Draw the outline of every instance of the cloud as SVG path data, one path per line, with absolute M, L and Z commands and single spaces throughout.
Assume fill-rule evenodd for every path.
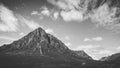
M 15 32 L 19 30 L 19 26 L 20 28 L 23 27 L 19 25 L 21 24 L 26 25 L 31 29 L 33 30 L 39 27 L 40 27 L 40 25 L 34 21 L 33 20 L 29 20 L 22 16 L 18 14 L 14 14 L 14 12 L 3 5 L 0 5 L 0 31 L 4 31 L 7 32 L 5 31 L 9 32 L 13 32 L 14 31 Z M 34 13 L 35 15 L 35 12 Z
M 76 9 L 74 8 L 80 9 L 78 8 L 82 9 L 83 6 L 84 7 L 84 8 L 88 6 L 86 6 L 88 2 L 89 1 L 79 0 L 49 0 L 47 1 L 54 5 L 59 7 L 60 9 L 67 10 Z M 79 6 L 81 2 L 81 5 L 82 3 L 86 4 L 84 6 L 82 5 L 82 7 L 81 7 Z
M 116 49 L 116 50 L 120 51 L 120 47 L 119 45 Z
M 6 36 L 0 36 L 0 46 L 4 45 L 5 44 L 9 44 L 18 39 L 12 37 Z
M 60 7 L 58 8 L 62 9 L 60 13 L 61 17 L 66 21 L 80 21 L 80 22 L 88 18 L 89 17 L 85 15 L 87 9 L 88 1 L 85 1 L 85 2 L 82 0 L 57 0 L 59 1 L 53 0 L 49 0 L 47 1 L 54 5 Z M 86 5 L 79 5 L 83 3 Z
M 93 49 L 99 48 L 101 46 L 99 45 L 81 45 L 77 47 L 76 50 L 83 50 L 87 51 Z
M 7 36 L 0 36 L 0 39 L 9 40 L 9 41 L 13 41 L 17 40 L 17 39 Z
M 87 42 L 92 40 L 88 38 L 86 38 L 82 41 Z
M 92 18 L 91 16 L 92 21 L 95 21 L 100 22 L 96 24 L 104 26 L 109 26 L 114 25 L 118 23 L 117 20 L 120 19 L 120 18 L 115 17 L 117 12 L 117 8 L 116 7 L 112 8 L 110 8 L 108 4 L 103 4 L 105 5 L 100 6 L 98 9 L 93 11 L 94 13 L 92 16 L 91 14 Z
M 116 51 L 107 49 L 102 49 L 104 50 L 100 50 L 96 51 L 95 55 L 97 55 L 96 58 L 98 60 L 102 58 L 102 57 L 106 57 L 111 55 L 117 53 Z
M 83 13 L 79 11 L 73 10 L 69 11 L 61 11 L 61 14 L 62 18 L 66 21 L 73 21 L 71 20 L 79 21 L 83 21 L 84 17 L 83 18 Z
M 99 54 L 106 55 L 107 56 L 113 54 L 113 52 L 109 50 L 102 50 L 97 53 Z
M 69 42 L 65 43 L 66 46 L 70 46 L 73 45 Z
M 58 19 L 59 15 L 59 13 L 58 12 L 54 12 L 53 16 L 55 20 Z
M 98 41 L 102 41 L 104 39 L 101 37 L 96 37 L 91 40 Z
M 40 9 L 40 11 L 33 11 L 32 10 L 31 15 L 38 16 L 40 18 L 38 19 L 42 19 L 46 16 L 47 17 L 53 18 L 51 19 L 56 20 L 58 18 L 59 14 L 56 10 L 56 12 L 52 12 L 55 10 L 49 10 L 48 7 L 44 6 L 43 5 Z
M 22 36 L 25 34 L 22 32 L 20 33 L 18 34 Z
M 41 26 L 35 22 L 31 20 L 31 21 L 24 18 L 23 17 L 24 22 L 29 28 L 33 30 L 38 28 L 39 27 Z
M 112 6 L 113 7 L 108 6 L 113 3 L 111 2 L 112 3 L 108 3 L 108 1 L 105 2 L 104 0 L 102 3 L 102 0 L 99 4 L 99 7 L 97 3 L 99 1 L 97 0 L 48 0 L 48 2 L 56 6 L 60 9 L 61 9 L 60 12 L 60 14 L 63 19 L 64 20 L 68 22 L 69 21 L 79 21 L 79 22 L 83 21 L 87 19 L 90 19 L 94 24 L 95 22 L 96 26 L 102 26 L 106 28 L 109 28 L 114 29 L 116 27 L 120 27 L 120 7 Z
M 66 36 L 63 38 L 63 42 L 64 42 L 66 46 L 71 46 L 73 44 L 69 42 L 67 42 L 71 40 L 72 39 L 68 36 Z
M 54 33 L 54 30 L 49 28 L 44 30 L 47 31 L 45 32 L 52 34 Z
M 40 13 L 38 11 L 34 11 L 30 14 L 33 15 L 38 15 Z
M 13 12 L 5 6 L 4 5 L 0 5 L 0 31 L 5 31 L 6 33 L 6 31 L 10 32 L 13 31 L 17 31 L 18 30 L 17 26 L 18 28 L 18 21 Z
M 62 9 L 60 13 L 61 17 L 66 21 L 70 21 L 74 20 L 77 21 L 75 20 L 80 21 L 82 21 L 86 19 L 88 17 L 85 17 L 84 12 L 85 14 L 85 10 L 82 10 L 83 8 L 86 9 L 86 6 L 82 7 L 84 8 L 79 7 L 79 5 L 81 1 L 79 0 L 73 0 L 75 1 L 71 0 L 57 0 L 59 1 L 53 0 L 49 0 L 47 1 L 51 3 L 56 6 L 57 6 L 61 9 Z
M 39 18 L 39 19 L 43 19 L 44 17 L 42 16 L 47 14 L 42 13 L 44 14 L 40 13 L 42 12 L 36 11 L 33 11 L 32 10 L 31 15 L 36 16 L 40 17 Z M 42 10 L 43 13 L 44 10 Z
M 86 42 L 97 41 L 102 41 L 104 39 L 101 37 L 96 37 L 92 38 L 86 38 L 82 41 Z
M 50 12 L 47 7 L 42 7 L 43 9 L 41 12 L 41 14 L 46 16 L 50 16 L 51 13 Z
M 26 25 L 31 29 L 33 30 L 38 28 L 39 27 L 43 27 L 41 26 L 36 22 L 32 20 L 29 20 L 24 17 L 20 15 L 16 15 L 18 16 L 18 20 L 19 20 L 21 24 Z
M 64 39 L 66 40 L 70 40 L 70 37 L 69 36 L 65 36 Z

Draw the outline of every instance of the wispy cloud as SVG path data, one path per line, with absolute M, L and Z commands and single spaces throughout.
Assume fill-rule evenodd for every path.
M 44 30 L 47 31 L 45 32 L 52 34 L 54 34 L 54 30 L 50 28 Z
M 22 24 L 23 24 L 28 26 L 29 28 L 34 30 L 35 29 L 39 27 L 40 27 L 40 25 L 34 21 L 33 20 L 29 20 L 22 16 L 18 14 L 14 14 L 14 12 L 6 7 L 7 6 L 1 5 L 0 6 L 0 31 L 3 31 L 7 32 L 5 31 L 11 32 L 19 30 L 19 26 L 20 28 L 23 27 L 19 25 Z M 35 15 L 35 12 L 34 13 Z
M 101 37 L 94 37 L 96 38 L 92 38 L 92 40 L 97 41 L 102 41 L 104 39 Z
M 98 54 L 105 55 L 107 56 L 113 54 L 113 52 L 109 50 L 102 50 L 98 52 Z
M 37 23 L 31 20 L 31 21 L 24 18 L 23 19 L 24 23 L 31 29 L 33 29 L 33 30 L 39 27 L 41 26 Z
M 99 45 L 81 45 L 77 47 L 76 50 L 83 50 L 87 51 L 92 49 L 99 48 L 101 46 Z
M 98 41 L 98 42 L 103 40 L 103 38 L 101 37 L 94 37 L 92 38 L 86 38 L 82 41 L 87 42 Z
M 82 41 L 87 42 L 92 40 L 90 38 L 86 38 Z
M 17 15 L 18 19 L 20 22 L 18 23 L 20 23 L 27 26 L 31 29 L 33 30 L 39 27 L 43 27 L 41 26 L 36 22 L 32 20 L 27 19 L 24 17 L 20 15 Z
M 64 39 L 68 41 L 70 40 L 70 37 L 69 36 L 65 36 Z
M 65 43 L 66 47 L 67 45 L 68 47 L 72 45 L 70 42 Z
M 119 45 L 116 49 L 116 50 L 120 51 L 120 47 Z
M 0 21 L 1 19 L 0 24 L 0 31 L 5 31 L 6 33 L 6 31 L 10 32 L 13 31 L 17 31 L 18 30 L 17 25 L 18 27 L 18 21 L 13 12 L 5 6 L 4 5 L 0 5 Z
M 9 40 L 10 41 L 14 41 L 18 39 L 7 36 L 0 36 L 0 39 Z
M 25 34 L 22 32 L 20 33 L 18 34 L 22 36 Z
M 0 46 L 4 45 L 5 44 L 9 44 L 18 39 L 16 38 L 15 38 L 7 36 L 0 36 Z

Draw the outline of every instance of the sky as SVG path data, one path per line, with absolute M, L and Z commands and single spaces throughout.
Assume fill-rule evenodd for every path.
M 38 28 L 38 27 L 42 27 L 46 32 L 52 34 L 63 42 L 64 42 L 66 46 L 73 50 L 83 50 L 90 56 L 94 59 L 98 60 L 99 59 L 102 57 L 108 56 L 112 54 L 120 52 L 120 26 L 119 21 L 120 23 L 120 9 L 118 4 L 115 3 L 120 3 L 118 0 L 107 0 L 109 1 L 103 0 L 0 0 L 0 46 L 2 46 L 4 44 L 9 44 L 14 41 L 23 37 L 29 33 L 30 32 Z

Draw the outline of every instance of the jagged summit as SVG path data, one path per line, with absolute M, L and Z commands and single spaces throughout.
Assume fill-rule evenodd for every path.
M 46 34 L 46 32 L 40 27 L 36 29 L 32 32 L 29 34 L 33 34 L 40 37 L 41 36 Z

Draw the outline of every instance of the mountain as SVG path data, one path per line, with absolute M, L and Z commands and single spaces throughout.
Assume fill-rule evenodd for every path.
M 120 53 L 115 53 L 117 54 L 114 54 L 110 56 L 101 58 L 100 61 L 105 62 L 111 66 L 113 68 L 120 68 Z
M 11 44 L 2 46 L 0 49 L 0 52 L 7 54 L 16 55 L 36 55 L 47 56 L 51 56 L 51 54 L 57 55 L 55 54 L 61 54 L 69 56 L 72 56 L 80 58 L 91 59 L 91 60 L 93 59 L 89 56 L 83 51 L 74 51 L 70 50 L 67 46 L 55 37 L 45 32 L 42 28 L 39 28 L 30 33 L 26 36 L 16 41 L 15 41 Z
M 117 54 L 114 54 L 110 56 L 106 57 L 103 57 L 99 60 L 102 61 L 115 61 L 120 59 L 120 53 L 115 53 Z
M 77 66 L 77 67 L 84 64 L 91 62 L 94 62 L 94 60 L 83 51 L 75 51 L 71 50 L 63 43 L 55 37 L 52 35 L 45 32 L 42 28 L 39 28 L 35 30 L 34 31 L 29 33 L 29 34 L 18 40 L 13 42 L 13 43 L 1 46 L 0 49 L 0 67 L 3 66 L 1 67 L 7 68 L 12 66 L 16 68 L 20 67 L 23 68 L 36 68 L 38 67 L 33 67 L 36 66 L 43 68 L 46 66 L 46 68 L 53 66 L 57 68 L 63 66 L 61 67 L 66 67 L 66 66 L 70 68 L 72 66 Z M 7 65 L 8 67 L 5 66 Z M 33 65 L 33 66 L 29 66 L 32 65 Z
M 6 44 L 0 47 L 0 68 L 119 68 L 120 66 L 120 53 L 112 55 L 113 56 L 107 57 L 102 59 L 102 61 L 96 61 L 94 60 L 88 55 L 83 51 L 74 51 L 70 49 L 61 41 L 52 35 L 45 32 L 42 28 L 39 28 L 35 30 L 29 33 L 29 34 L 18 40 L 17 40 L 10 44 Z

